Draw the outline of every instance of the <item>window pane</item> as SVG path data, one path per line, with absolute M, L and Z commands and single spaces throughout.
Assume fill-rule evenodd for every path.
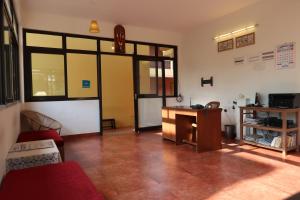
M 165 88 L 166 96 L 174 96 L 174 74 L 173 61 L 169 60 L 165 60 L 167 61 L 164 61 L 165 67 Z M 162 66 L 161 62 L 158 62 L 158 92 L 159 96 L 162 96 L 163 94 L 163 84 L 162 73 Z
M 170 58 L 174 58 L 174 50 L 173 48 L 163 47 L 159 47 L 158 50 L 158 56 L 168 57 Z
M 109 41 L 101 40 L 100 43 L 100 50 L 103 52 L 115 52 L 114 49 L 114 43 L 113 41 Z
M 30 33 L 26 33 L 26 45 L 29 46 L 40 47 L 57 48 L 62 48 L 62 36 L 52 35 L 42 34 Z
M 71 37 L 67 37 L 66 39 L 67 45 L 67 49 L 85 50 L 93 51 L 97 51 L 97 40 L 91 39 L 81 38 Z
M 12 60 L 13 66 L 12 64 L 13 70 L 13 86 L 14 100 L 20 100 L 20 89 L 19 72 L 19 50 L 18 46 L 17 41 L 14 41 L 12 45 Z
M 139 70 L 140 86 L 140 94 L 156 94 L 157 88 L 156 68 L 156 62 L 154 61 L 139 61 Z
M 162 68 L 162 62 L 158 62 L 158 95 L 161 96 L 163 95 L 163 83 Z
M 165 62 L 165 84 L 166 92 L 166 96 L 174 96 L 174 62 L 170 60 L 163 61 Z
M 98 95 L 97 69 L 97 56 L 95 55 L 81 54 L 73 54 L 69 53 L 68 55 L 67 53 L 67 59 L 68 67 L 67 65 L 68 77 L 68 95 L 70 98 L 93 97 L 97 97 Z
M 100 48 L 101 52 L 104 52 L 115 53 L 114 41 L 109 41 L 101 40 L 100 43 Z M 134 54 L 134 44 L 132 43 L 126 43 L 125 46 L 125 53 L 128 54 Z
M 4 19 L 3 23 L 4 21 L 4 27 L 3 29 L 4 33 L 3 31 L 4 37 L 4 44 L 9 46 L 10 42 L 10 33 L 9 29 L 8 22 L 6 15 L 4 15 Z
M 155 56 L 155 46 L 146 45 L 142 45 L 138 44 L 137 47 L 137 54 L 140 55 L 151 56 Z
M 127 54 L 134 54 L 134 44 L 130 43 L 126 43 L 125 46 L 126 55 Z
M 31 53 L 32 65 L 32 88 L 33 96 L 65 96 L 65 81 L 64 76 L 65 78 L 64 69 L 64 55 L 52 54 Z
M 8 24 L 8 17 L 6 14 L 6 12 L 4 12 L 4 24 L 3 31 L 4 37 L 4 50 L 3 54 L 4 62 L 4 70 L 5 74 L 4 78 L 5 82 L 5 97 L 6 101 L 11 102 L 13 99 L 14 94 L 13 93 L 13 85 L 14 87 L 13 78 L 13 72 L 12 45 L 12 37 L 9 25 Z

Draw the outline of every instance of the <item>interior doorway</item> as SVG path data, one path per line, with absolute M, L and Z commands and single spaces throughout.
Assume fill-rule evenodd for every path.
M 112 132 L 119 133 L 128 133 L 128 131 L 119 131 L 122 130 L 128 130 L 132 131 L 135 126 L 134 97 L 134 83 L 133 62 L 133 58 L 130 56 L 106 55 L 101 55 L 101 64 L 102 106 L 102 120 L 103 132 L 106 133 Z

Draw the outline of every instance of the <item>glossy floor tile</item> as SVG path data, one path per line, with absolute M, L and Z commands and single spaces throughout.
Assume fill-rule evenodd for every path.
M 204 199 L 215 200 L 276 200 L 285 199 L 300 192 L 300 153 L 290 153 L 285 161 L 281 157 L 281 153 L 247 145 L 239 146 L 234 143 L 224 143 L 222 150 L 197 154 L 192 147 L 188 145 L 177 146 L 173 143 L 162 139 L 160 133 L 143 133 L 137 136 L 128 129 L 127 133 L 117 134 L 115 129 L 112 133 L 101 135 L 93 134 L 65 137 L 65 154 L 66 160 L 74 160 L 79 163 L 96 186 L 97 190 L 103 193 L 107 200 L 199 200 Z

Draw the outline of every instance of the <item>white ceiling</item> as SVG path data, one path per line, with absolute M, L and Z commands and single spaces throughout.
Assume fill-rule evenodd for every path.
M 23 12 L 40 12 L 52 14 L 56 14 L 69 16 L 99 19 L 105 21 L 127 25 L 131 25 L 177 31 L 180 32 L 200 25 L 204 23 L 231 13 L 262 0 L 21 0 Z

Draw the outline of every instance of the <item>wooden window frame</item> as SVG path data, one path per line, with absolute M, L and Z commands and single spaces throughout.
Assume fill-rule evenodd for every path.
M 166 96 L 167 98 L 172 97 L 177 97 L 178 91 L 177 62 L 177 46 L 136 41 L 126 40 L 126 43 L 132 43 L 134 46 L 134 54 L 124 53 L 102 52 L 100 46 L 100 42 L 101 40 L 114 42 L 114 38 L 107 38 L 91 36 L 75 34 L 57 32 L 29 29 L 23 28 L 23 40 L 24 46 L 23 50 L 24 58 L 24 82 L 25 102 L 51 101 L 59 101 L 82 100 L 90 100 L 101 99 L 101 55 L 110 55 L 129 56 L 136 60 L 141 57 L 149 59 L 162 60 L 174 60 L 174 96 Z M 65 79 L 66 95 L 63 97 L 51 97 L 47 96 L 41 97 L 32 97 L 32 88 L 31 69 L 30 56 L 32 52 L 39 53 L 43 53 L 60 52 L 65 55 Z M 97 62 L 98 97 L 80 98 L 69 98 L 67 88 L 68 83 L 67 70 L 67 61 L 66 57 L 67 53 L 92 54 L 97 54 L 97 58 L 99 62 Z M 63 46 L 62 44 L 63 49 L 50 48 L 38 47 L 26 46 L 26 33 L 32 33 L 62 36 Z M 97 51 L 82 50 L 66 49 L 66 38 L 71 37 L 87 39 L 92 39 L 97 40 Z M 137 45 L 148 45 L 155 46 L 155 56 L 143 56 L 137 55 Z M 174 49 L 174 58 L 164 57 L 158 57 L 158 47 L 168 47 Z M 158 94 L 152 95 L 139 95 L 139 98 L 162 98 Z
M 20 85 L 19 64 L 19 55 L 18 32 L 18 20 L 15 11 L 13 1 L 5 1 L 10 4 L 7 8 L 6 4 L 4 0 L 0 0 L 0 32 L 1 30 L 0 37 L 0 79 L 1 77 L 0 86 L 0 105 L 7 105 L 11 104 L 20 100 Z M 7 30 L 10 32 L 9 37 L 11 44 L 8 51 L 9 55 L 9 66 L 6 65 L 4 56 L 4 48 L 6 48 L 4 42 L 4 29 L 5 31 L 4 22 L 4 17 L 6 17 L 8 22 L 8 26 Z M 11 94 L 9 97 L 6 91 L 10 90 Z M 6 81 L 11 81 L 11 84 L 10 84 Z M 9 14 L 7 13 L 11 13 L 11 17 Z M 16 25 L 14 28 L 14 24 Z M 7 77 L 10 76 L 10 78 Z

